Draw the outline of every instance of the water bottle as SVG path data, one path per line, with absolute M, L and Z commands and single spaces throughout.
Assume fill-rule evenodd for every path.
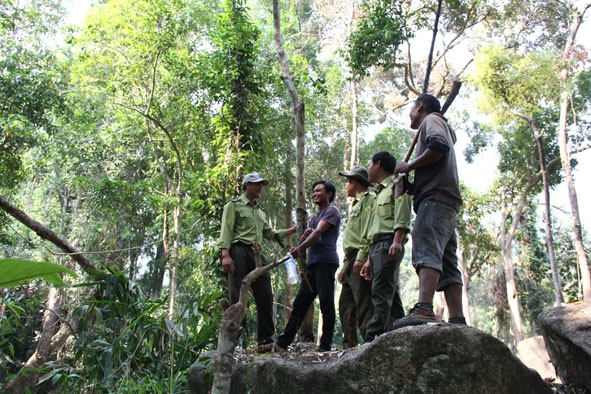
M 287 278 L 288 282 L 292 285 L 298 283 L 299 279 L 299 277 L 296 262 L 292 255 L 290 253 L 289 255 L 289 259 L 285 261 L 285 263 L 287 274 Z

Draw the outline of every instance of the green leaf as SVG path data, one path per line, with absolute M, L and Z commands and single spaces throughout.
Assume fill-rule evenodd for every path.
M 75 277 L 78 275 L 71 270 L 67 268 L 57 264 L 42 262 L 36 262 L 25 260 L 8 258 L 10 259 L 0 259 L 0 288 L 13 287 L 28 281 L 39 278 L 43 278 L 57 287 L 64 287 L 68 286 L 61 278 L 60 273 L 67 273 Z

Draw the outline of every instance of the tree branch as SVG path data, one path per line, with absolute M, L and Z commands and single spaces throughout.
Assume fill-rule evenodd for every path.
M 462 85 L 462 82 L 457 80 L 453 82 L 451 91 L 443 105 L 441 111 L 441 115 L 445 114 L 459 93 L 460 89 Z
M 423 94 L 428 92 L 430 76 L 433 65 L 433 56 L 435 45 L 436 40 L 438 32 L 438 26 L 441 13 L 442 5 L 443 0 L 439 0 L 438 3 L 433 29 L 432 39 L 430 48 L 428 56 L 427 66 L 423 89 Z
M 3 210 L 33 231 L 41 238 L 49 241 L 65 252 L 69 254 L 71 258 L 79 264 L 83 270 L 97 280 L 101 280 L 105 278 L 106 274 L 102 272 L 95 266 L 79 251 L 72 245 L 60 237 L 47 227 L 31 218 L 24 212 L 12 204 L 2 196 L 0 196 L 0 206 Z

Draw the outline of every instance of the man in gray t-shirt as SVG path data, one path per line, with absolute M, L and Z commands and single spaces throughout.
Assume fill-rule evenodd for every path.
M 312 198 L 319 211 L 317 215 L 311 220 L 308 228 L 300 238 L 299 245 L 291 249 L 291 254 L 296 258 L 307 249 L 308 253 L 305 273 L 307 280 L 300 283 L 299 289 L 293 304 L 293 309 L 284 331 L 278 338 L 274 346 L 274 350 L 280 352 L 285 351 L 292 342 L 312 302 L 318 296 L 323 320 L 322 334 L 318 351 L 331 351 L 336 317 L 334 298 L 335 273 L 339 265 L 339 259 L 336 249 L 336 244 L 341 222 L 341 215 L 337 208 L 332 205 L 336 193 L 334 185 L 327 181 L 321 180 L 314 183 Z
M 466 324 L 462 306 L 462 280 L 457 261 L 456 217 L 462 203 L 459 185 L 454 147 L 456 137 L 454 132 L 440 112 L 441 108 L 439 101 L 432 94 L 422 94 L 415 100 L 410 111 L 411 128 L 418 129 L 418 139 L 415 159 L 409 162 L 398 162 L 395 173 L 407 173 L 414 170 L 414 182 L 413 207 L 416 214 L 415 222 L 411 232 L 412 240 L 412 261 L 419 278 L 419 294 L 418 301 L 405 317 L 394 322 L 393 329 L 397 328 L 437 321 L 433 311 L 433 300 L 435 291 L 444 291 L 449 311 L 449 323 Z

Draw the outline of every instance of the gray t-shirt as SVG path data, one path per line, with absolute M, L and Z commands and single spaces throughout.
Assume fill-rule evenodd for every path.
M 339 265 L 339 259 L 336 246 L 341 222 L 341 214 L 335 206 L 330 206 L 319 212 L 316 216 L 312 218 L 309 224 L 309 228 L 316 229 L 321 220 L 331 224 L 331 227 L 324 232 L 317 240 L 317 241 L 308 248 L 307 265 L 326 263 Z
M 428 148 L 444 154 L 440 160 L 428 166 L 415 170 L 414 179 L 415 185 L 413 197 L 413 206 L 415 213 L 422 201 L 433 200 L 445 203 L 459 211 L 462 201 L 459 184 L 454 146 L 456 139 L 455 133 L 444 117 L 438 113 L 431 113 L 422 122 L 418 131 L 419 135 L 416 156 L 420 156 Z

